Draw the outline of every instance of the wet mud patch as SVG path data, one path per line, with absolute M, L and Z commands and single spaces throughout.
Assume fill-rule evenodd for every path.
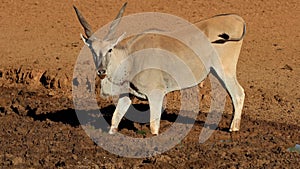
M 300 144 L 299 131 L 300 107 L 299 78 L 299 49 L 298 45 L 299 37 L 298 29 L 293 29 L 299 22 L 297 12 L 299 5 L 299 0 L 275 1 L 245 1 L 241 0 L 221 2 L 215 1 L 179 1 L 175 3 L 167 1 L 130 1 L 124 15 L 141 12 L 150 11 L 169 13 L 183 18 L 194 23 L 204 18 L 223 13 L 236 13 L 242 16 L 247 24 L 247 31 L 243 44 L 237 67 L 237 76 L 240 83 L 245 88 L 246 95 L 240 132 L 232 133 L 228 132 L 232 116 L 231 102 L 227 101 L 224 113 L 217 129 L 207 141 L 202 144 L 199 143 L 199 137 L 209 110 L 210 96 L 207 84 L 200 91 L 200 110 L 195 123 L 189 134 L 175 146 L 164 153 L 152 157 L 137 159 L 125 158 L 113 154 L 94 143 L 78 123 L 75 117 L 71 91 L 73 84 L 80 83 L 72 78 L 73 70 L 80 48 L 84 45 L 79 36 L 82 29 L 76 19 L 72 5 L 77 5 L 91 21 L 98 21 L 94 28 L 99 28 L 112 19 L 111 11 L 118 11 L 123 2 L 109 3 L 91 3 L 59 1 L 45 1 L 35 2 L 24 0 L 23 4 L 16 1 L 3 1 L 0 7 L 1 25 L 0 94 L 0 168 L 299 168 L 299 162 L 300 156 L 298 152 L 290 150 Z M 136 138 L 147 138 L 151 137 L 148 124 L 132 122 L 125 119 L 121 123 L 120 133 Z M 179 95 L 172 92 L 168 97 L 166 114 L 161 121 L 162 132 L 168 129 L 172 124 L 177 115 Z M 107 108 L 109 113 L 105 117 L 108 122 L 114 109 L 113 102 L 109 100 L 98 100 L 99 109 Z M 98 96 L 100 87 L 98 80 L 96 90 Z M 147 104 L 137 100 L 134 104 Z M 97 127 L 101 125 L 96 121 L 93 125 Z M 88 7 L 96 4 L 95 8 Z
M 33 88 L 37 88 L 41 86 L 42 86 L 49 89 L 66 89 L 71 87 L 71 83 L 70 78 L 68 75 L 58 71 L 58 72 L 46 70 L 38 70 L 22 66 L 18 68 L 9 68 L 0 70 L 0 80 L 1 84 L 10 85 L 15 85 L 19 84 L 29 86 Z

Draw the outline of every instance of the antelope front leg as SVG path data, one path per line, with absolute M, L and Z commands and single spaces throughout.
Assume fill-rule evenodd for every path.
M 131 101 L 129 97 L 128 96 L 124 96 L 120 98 L 119 98 L 116 109 L 115 110 L 113 114 L 112 120 L 111 123 L 111 127 L 109 131 L 109 134 L 113 134 L 117 132 L 118 126 L 121 120 L 125 114 L 129 107 L 131 103 Z
M 160 90 L 154 90 L 156 91 L 152 91 L 148 99 L 149 99 L 150 113 L 150 126 L 151 132 L 153 135 L 157 135 L 159 134 L 160 122 L 162 111 L 162 107 L 164 95 L 162 91 Z

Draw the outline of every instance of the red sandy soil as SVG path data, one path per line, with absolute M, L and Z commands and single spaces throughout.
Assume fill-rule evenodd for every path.
M 150 158 L 132 159 L 118 156 L 110 153 L 96 144 L 89 138 L 81 127 L 76 116 L 72 100 L 72 80 L 74 65 L 80 50 L 84 46 L 78 34 L 83 32 L 71 5 L 76 5 L 95 28 L 99 28 L 112 20 L 124 2 L 96 0 L 92 1 L 32 1 L 26 0 L 20 1 L 2 0 L 0 7 L 0 49 L 1 53 L 0 66 L 0 146 L 0 168 L 183 168 L 299 168 L 300 153 L 287 151 L 288 148 L 300 143 L 300 83 L 300 53 L 299 46 L 300 42 L 299 1 L 295 0 L 252 1 L 248 0 L 192 1 L 187 0 L 179 1 L 145 1 L 129 0 L 125 15 L 142 12 L 163 12 L 179 16 L 193 23 L 207 17 L 223 13 L 236 13 L 243 17 L 247 24 L 247 32 L 243 45 L 238 65 L 237 73 L 239 81 L 244 88 L 246 95 L 240 131 L 232 134 L 227 131 L 232 117 L 230 100 L 226 103 L 226 108 L 218 128 L 205 143 L 200 144 L 198 138 L 207 115 L 206 110 L 209 105 L 208 97 L 210 89 L 206 82 L 200 93 L 202 97 L 201 108 L 195 124 L 191 131 L 177 146 L 162 154 Z M 149 125 L 123 120 L 121 123 L 120 132 L 134 137 L 149 137 Z M 174 113 L 171 109 L 165 112 L 161 124 L 162 129 L 171 126 Z M 99 99 L 99 106 L 112 113 L 113 109 L 110 101 Z M 168 106 L 176 105 L 179 101 L 174 93 L 168 95 Z M 145 131 L 142 136 L 140 130 Z

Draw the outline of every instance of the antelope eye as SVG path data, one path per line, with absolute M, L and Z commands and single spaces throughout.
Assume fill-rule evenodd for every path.
M 109 48 L 108 53 L 111 53 L 112 51 L 112 49 L 110 49 Z

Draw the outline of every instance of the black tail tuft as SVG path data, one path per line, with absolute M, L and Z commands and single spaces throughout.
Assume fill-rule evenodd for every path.
M 230 38 L 228 34 L 224 33 L 217 36 L 220 37 L 226 40 L 230 40 L 228 39 Z

